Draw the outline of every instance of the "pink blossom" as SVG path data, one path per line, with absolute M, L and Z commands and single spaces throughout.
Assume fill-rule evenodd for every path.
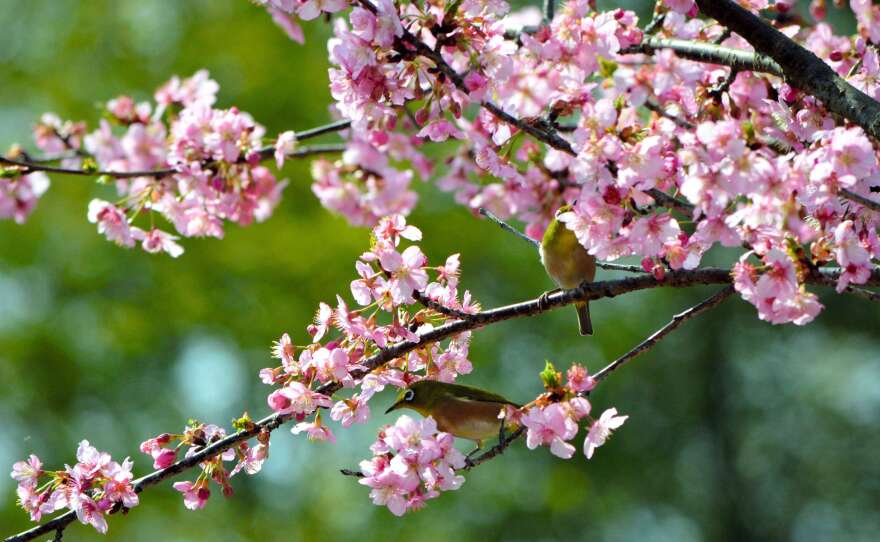
M 89 203 L 88 214 L 88 218 L 89 222 L 98 224 L 98 232 L 105 235 L 107 239 L 125 247 L 130 247 L 134 245 L 135 239 L 131 228 L 127 220 L 124 212 L 108 202 L 98 199 L 94 199 Z
M 320 407 L 330 407 L 332 403 L 329 397 L 306 388 L 306 386 L 300 382 L 293 381 L 289 383 L 284 387 L 271 393 L 268 398 L 268 405 L 275 411 L 281 414 L 310 414 Z
M 233 469 L 230 474 L 230 477 L 243 470 L 249 475 L 253 475 L 259 473 L 265 460 L 268 458 L 269 449 L 269 445 L 261 442 L 255 446 L 249 447 L 246 442 L 241 444 L 241 448 L 245 449 L 245 455 Z
M 586 368 L 578 364 L 573 364 L 566 374 L 568 387 L 575 393 L 581 393 L 590 391 L 595 387 L 596 383 L 595 379 L 589 374 Z
M 333 13 L 344 9 L 349 3 L 345 0 L 307 0 L 301 3 L 297 9 L 297 15 L 304 20 L 311 20 L 317 18 L 322 12 L 329 13 Z
M 409 510 L 418 509 L 427 500 L 439 496 L 440 492 L 458 489 L 465 479 L 454 471 L 465 466 L 465 458 L 454 446 L 454 437 L 446 433 L 438 433 L 436 424 L 432 418 L 416 421 L 405 415 L 399 417 L 393 426 L 385 427 L 371 448 L 375 455 L 372 459 L 361 461 L 360 466 L 365 476 L 358 482 L 371 488 L 370 496 L 374 504 L 385 506 L 396 515 L 402 515 Z
M 11 179 L 0 179 L 0 219 L 12 218 L 17 224 L 23 224 L 33 211 L 39 198 L 48 190 L 50 183 L 49 179 L 43 172 L 37 172 Z
M 320 341 L 329 329 L 334 315 L 333 309 L 327 304 L 320 301 L 319 306 L 314 318 L 314 325 L 309 328 L 309 332 L 312 336 L 312 341 Z
M 10 476 L 23 485 L 35 487 L 38 478 L 43 473 L 41 460 L 35 455 L 31 454 L 27 460 L 14 463 Z
M 528 429 L 527 436 L 527 448 L 534 449 L 540 445 L 550 445 L 552 453 L 560 458 L 567 459 L 573 456 L 575 450 L 574 446 L 566 442 L 575 436 L 577 432 L 577 424 L 567 415 L 563 406 L 558 403 L 553 403 L 543 408 L 535 407 L 528 410 L 522 420 L 523 425 Z
M 285 163 L 285 158 L 295 150 L 297 143 L 296 134 L 292 131 L 286 131 L 278 135 L 275 145 L 274 156 L 278 168 L 281 169 Z
M 322 424 L 318 418 L 313 422 L 302 422 L 297 424 L 291 429 L 291 433 L 298 434 L 302 432 L 306 432 L 308 439 L 312 441 L 329 441 L 332 443 L 336 443 L 336 438 L 330 429 Z
M 104 498 L 112 502 L 119 502 L 126 508 L 132 508 L 139 504 L 139 498 L 132 485 L 133 475 L 131 471 L 133 464 L 131 460 L 126 458 L 121 465 L 115 462 L 111 463 L 106 475 L 108 479 L 104 486 Z
M 393 301 L 398 304 L 414 303 L 413 292 L 422 290 L 428 284 L 428 276 L 423 267 L 427 263 L 427 259 L 418 246 L 410 246 L 404 250 L 402 254 L 392 250 L 385 251 L 380 256 L 382 267 L 392 275 L 389 286 Z
M 332 407 L 330 417 L 336 421 L 340 421 L 342 426 L 347 428 L 356 423 L 364 423 L 369 419 L 370 413 L 370 409 L 365 399 L 356 394 L 350 399 L 344 399 L 337 402 Z
M 78 520 L 82 523 L 88 525 L 92 525 L 99 533 L 104 534 L 107 532 L 108 526 L 106 519 L 104 516 L 105 511 L 89 497 L 85 495 L 80 495 L 76 502 L 74 509 Z
M 282 364 L 286 369 L 295 365 L 295 356 L 296 348 L 288 333 L 283 333 L 281 338 L 273 343 L 272 350 L 272 357 L 281 360 Z
M 591 459 L 595 451 L 595 449 L 603 445 L 610 436 L 612 431 L 620 427 L 628 418 L 628 416 L 618 416 L 616 408 L 611 408 L 604 411 L 598 420 L 594 421 L 589 430 L 584 442 L 584 453 L 587 459 Z
M 136 239 L 142 240 L 142 246 L 145 251 L 149 253 L 154 253 L 165 252 L 174 258 L 180 256 L 184 251 L 182 247 L 174 241 L 180 238 L 175 236 L 154 228 L 148 232 L 144 232 L 140 230 L 132 230 L 132 236 Z
M 834 232 L 835 254 L 837 260 L 843 270 L 839 277 L 836 289 L 838 293 L 843 292 L 850 283 L 863 284 L 870 278 L 873 267 L 870 254 L 861 243 L 854 229 L 854 224 L 852 220 L 846 220 L 838 225 Z
M 450 137 L 457 139 L 462 139 L 465 137 L 463 133 L 454 126 L 451 122 L 444 120 L 438 120 L 427 125 L 420 130 L 417 135 L 419 137 L 426 137 L 435 142 L 444 141 Z
M 200 483 L 194 484 L 189 481 L 181 481 L 173 484 L 173 488 L 183 494 L 184 500 L 184 504 L 187 509 L 194 510 L 204 508 L 210 496 L 210 490 L 205 483 Z
M 296 43 L 304 44 L 304 34 L 302 28 L 295 20 L 282 10 L 269 8 L 269 12 L 273 20 L 280 28 L 284 30 L 287 36 L 292 40 L 298 42 Z

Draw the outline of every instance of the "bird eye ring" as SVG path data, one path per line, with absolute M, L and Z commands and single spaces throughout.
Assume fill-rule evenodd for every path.
M 404 400 L 407 401 L 412 401 L 414 397 L 414 391 L 410 389 L 405 392 L 404 396 Z

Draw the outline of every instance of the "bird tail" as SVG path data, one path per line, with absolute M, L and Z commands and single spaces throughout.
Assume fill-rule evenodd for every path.
M 585 303 L 577 303 L 576 306 L 578 318 L 580 334 L 584 336 L 593 334 L 593 330 L 590 316 L 588 303 L 584 302 Z

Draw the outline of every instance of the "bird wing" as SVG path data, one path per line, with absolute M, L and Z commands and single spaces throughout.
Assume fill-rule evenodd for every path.
M 449 394 L 461 399 L 479 402 L 488 402 L 508 404 L 518 407 L 521 406 L 509 400 L 500 395 L 477 388 L 469 386 L 454 384 L 450 384 Z

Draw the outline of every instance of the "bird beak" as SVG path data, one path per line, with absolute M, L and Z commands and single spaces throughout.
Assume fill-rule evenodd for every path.
M 388 408 L 385 412 L 385 414 L 387 414 L 399 408 L 401 401 L 397 401 Z

